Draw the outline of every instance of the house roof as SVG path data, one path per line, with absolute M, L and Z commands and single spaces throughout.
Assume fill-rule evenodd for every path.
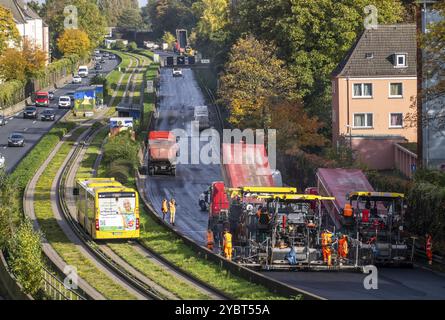
M 43 19 L 27 5 L 22 1 L 24 0 L 0 0 L 0 5 L 10 10 L 11 10 L 14 19 L 15 19 L 16 23 L 26 23 L 26 20 L 33 19 Z
M 417 55 L 416 24 L 394 24 L 392 25 L 379 25 L 377 29 L 365 30 L 351 48 L 342 61 L 333 72 L 333 77 L 369 77 L 398 76 L 417 76 Z M 398 53 L 406 54 L 407 68 L 395 68 L 393 63 L 394 55 Z M 373 58 L 367 58 L 367 54 L 372 54 Z

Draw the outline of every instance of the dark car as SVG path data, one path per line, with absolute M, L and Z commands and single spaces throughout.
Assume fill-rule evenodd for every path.
M 23 117 L 24 119 L 26 118 L 37 119 L 38 115 L 37 110 L 37 108 L 33 106 L 29 106 L 27 107 L 26 107 L 23 113 Z
M 24 137 L 22 134 L 18 133 L 11 133 L 8 137 L 8 147 L 23 147 L 25 144 Z
M 116 58 L 116 56 L 112 54 L 110 54 L 109 59 L 110 60 L 115 60 Z
M 55 96 L 54 97 L 54 92 L 52 91 L 50 91 L 48 92 L 49 100 L 53 101 L 51 100 L 54 100 Z
M 102 70 L 102 65 L 100 64 L 96 64 L 95 67 L 96 70 Z
M 67 92 L 66 96 L 69 96 L 72 102 L 74 102 L 75 98 L 74 100 L 74 92 L 72 91 L 68 92 Z
M 52 109 L 46 109 L 40 114 L 41 116 L 41 120 L 43 121 L 47 120 L 50 121 L 54 121 L 55 119 L 55 111 Z

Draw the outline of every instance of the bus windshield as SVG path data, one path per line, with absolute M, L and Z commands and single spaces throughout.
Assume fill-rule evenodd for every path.
M 136 194 L 133 192 L 106 192 L 98 194 L 99 231 L 127 231 L 136 230 Z

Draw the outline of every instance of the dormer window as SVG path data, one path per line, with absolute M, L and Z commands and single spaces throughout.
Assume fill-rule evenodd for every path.
M 374 55 L 373 52 L 368 52 L 366 53 L 365 54 L 365 58 L 368 59 L 373 59 Z
M 394 67 L 399 68 L 403 68 L 407 67 L 406 54 L 395 54 L 395 56 Z

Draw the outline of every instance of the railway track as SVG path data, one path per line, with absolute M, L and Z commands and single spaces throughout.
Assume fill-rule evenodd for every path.
M 104 264 L 130 286 L 136 289 L 147 298 L 159 300 L 166 299 L 178 299 L 178 297 L 168 291 L 158 284 L 144 276 L 144 275 L 116 254 L 107 242 L 95 242 L 84 231 L 77 222 L 72 213 L 74 208 L 69 205 L 67 190 L 71 190 L 68 184 L 73 184 L 73 179 L 82 159 L 82 152 L 85 151 L 95 134 L 101 130 L 101 127 L 95 131 L 90 130 L 82 140 L 86 142 L 76 144 L 74 151 L 63 169 L 57 183 L 57 195 L 61 211 L 64 217 L 78 237 L 89 251 L 93 255 L 103 264 Z M 156 263 L 179 279 L 198 288 L 212 299 L 231 299 L 227 295 L 195 278 L 167 261 L 146 247 L 137 242 L 129 242 L 139 252 Z M 139 69 L 138 67 L 141 63 L 141 59 L 137 58 L 137 66 L 133 71 L 132 75 Z M 134 76 L 131 76 L 128 81 L 135 81 Z M 136 86 L 133 82 L 132 90 L 135 90 Z M 127 95 L 131 100 L 134 95 Z

